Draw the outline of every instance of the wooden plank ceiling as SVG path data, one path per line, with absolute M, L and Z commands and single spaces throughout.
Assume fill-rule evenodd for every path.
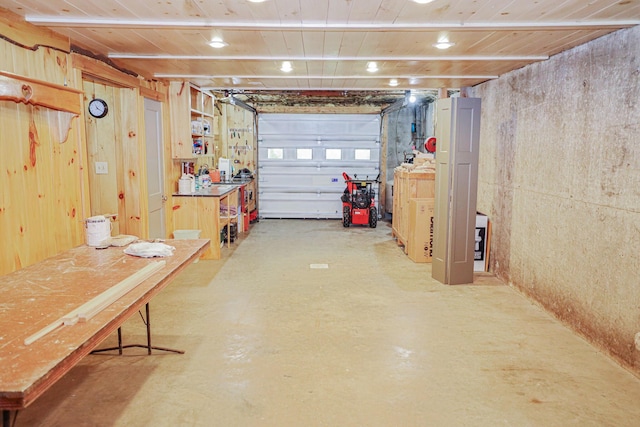
M 640 0 L 435 0 L 423 5 L 411 0 L 268 0 L 257 3 L 246 0 L 174 0 L 144 1 L 120 0 L 0 0 L 0 6 L 20 15 L 33 24 L 46 27 L 69 37 L 73 46 L 108 58 L 118 66 L 152 79 L 187 79 L 203 87 L 250 93 L 264 91 L 356 91 L 365 92 L 452 89 L 476 85 L 616 30 L 640 24 Z M 455 45 L 442 51 L 432 45 L 444 38 Z M 215 36 L 227 44 L 219 50 L 208 45 Z M 291 61 L 291 72 L 280 71 L 282 61 Z M 377 63 L 378 71 L 366 71 L 369 62 Z

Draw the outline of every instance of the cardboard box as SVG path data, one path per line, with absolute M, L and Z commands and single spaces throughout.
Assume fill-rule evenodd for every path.
M 407 253 L 409 258 L 415 262 L 422 263 L 427 263 L 432 262 L 434 226 L 434 198 L 425 198 L 419 199 L 415 198 L 409 200 L 409 223 Z

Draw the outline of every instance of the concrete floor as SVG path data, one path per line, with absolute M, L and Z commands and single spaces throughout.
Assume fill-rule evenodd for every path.
M 413 264 L 391 238 L 389 223 L 380 223 L 377 229 L 354 227 L 344 230 L 340 221 L 262 220 L 220 261 L 202 261 L 191 266 L 151 303 L 155 344 L 183 349 L 187 354 L 157 354 L 145 356 L 137 349 L 130 349 L 125 357 L 90 355 L 34 404 L 18 414 L 16 426 L 550 426 L 640 426 L 640 381 L 519 294 L 484 273 L 470 286 L 445 286 L 431 279 L 430 264 Z M 143 342 L 145 332 L 139 318 L 131 318 L 123 328 L 126 342 Z M 329 264 L 327 269 L 310 268 L 310 264 Z

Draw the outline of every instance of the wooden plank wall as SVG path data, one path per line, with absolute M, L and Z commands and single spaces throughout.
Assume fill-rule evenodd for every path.
M 138 104 L 144 101 L 139 96 L 138 89 L 126 88 L 118 90 L 118 105 L 120 109 L 119 120 L 117 127 L 120 136 L 117 141 L 121 154 L 120 173 L 118 178 L 122 180 L 119 185 L 118 200 L 120 204 L 119 212 L 121 220 L 124 224 L 123 233 L 145 238 L 148 236 L 148 198 L 146 168 L 146 152 L 144 128 L 144 107 Z
M 103 99 L 109 105 L 109 113 L 103 118 L 95 118 L 88 114 L 85 115 L 86 140 L 88 155 L 90 206 L 91 215 L 118 214 L 117 219 L 114 223 L 114 233 L 130 234 L 146 238 L 148 227 L 146 217 L 146 176 L 144 172 L 144 133 L 140 129 L 138 106 L 139 96 L 137 89 L 115 87 L 104 83 L 84 80 L 83 86 L 85 93 L 85 104 L 95 98 Z M 95 171 L 96 161 L 108 163 L 108 174 L 98 175 Z
M 223 114 L 221 130 L 221 134 L 223 150 L 223 155 L 231 159 L 233 167 L 236 172 L 244 168 L 254 171 L 257 169 L 257 151 L 255 121 L 255 115 L 251 112 L 245 109 L 233 105 L 225 104 L 223 110 Z
M 118 164 L 120 163 L 116 149 L 116 144 L 107 142 L 116 141 L 115 104 L 117 88 L 85 80 L 83 87 L 85 94 L 85 105 L 94 98 L 104 99 L 109 107 L 109 113 L 103 118 L 97 119 L 88 114 L 85 115 L 86 140 L 88 157 L 87 165 L 89 174 L 90 202 L 90 215 L 119 214 L 118 191 Z M 95 171 L 95 162 L 106 162 L 108 166 L 108 175 L 98 175 Z
M 84 242 L 84 230 L 82 220 L 88 212 L 89 200 L 82 197 L 83 182 L 86 178 L 85 164 L 86 153 L 81 132 L 80 118 L 74 118 L 68 138 L 64 143 L 57 142 L 48 119 L 49 115 L 48 109 L 20 104 L 10 101 L 0 101 L 0 145 L 2 152 L 0 159 L 0 234 L 2 238 L 0 254 L 0 274 L 4 274 L 34 263 Z M 51 48 L 25 49 L 1 39 L 0 44 L 0 63 L 3 70 L 17 74 L 81 89 L 81 84 L 76 79 L 76 74 L 68 67 L 69 55 Z
M 125 74 L 97 60 L 76 54 L 67 53 L 62 38 L 40 28 L 16 21 L 15 17 L 0 13 L 0 70 L 85 91 L 81 116 L 73 119 L 67 140 L 63 144 L 56 142 L 55 125 L 47 108 L 30 106 L 9 101 L 0 101 L 0 189 L 0 236 L 0 274 L 5 274 L 35 263 L 43 259 L 84 243 L 84 219 L 97 214 L 118 213 L 121 227 L 117 231 L 144 237 L 148 236 L 146 164 L 144 130 L 144 96 L 164 102 L 163 115 L 165 158 L 165 172 L 170 173 L 169 117 L 167 105 L 167 85 L 161 82 L 151 82 Z M 110 107 L 109 115 L 99 121 L 86 114 L 86 103 L 95 96 L 107 100 Z M 109 165 L 109 175 L 94 175 L 94 161 L 105 159 Z M 172 216 L 167 204 L 166 229 L 172 230 Z M 171 195 L 173 182 L 165 182 L 165 191 Z M 50 45 L 59 48 L 42 47 Z

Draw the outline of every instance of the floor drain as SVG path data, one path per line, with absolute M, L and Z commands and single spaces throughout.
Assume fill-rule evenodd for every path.
M 327 269 L 329 268 L 328 264 L 310 264 L 310 268 L 313 269 Z

